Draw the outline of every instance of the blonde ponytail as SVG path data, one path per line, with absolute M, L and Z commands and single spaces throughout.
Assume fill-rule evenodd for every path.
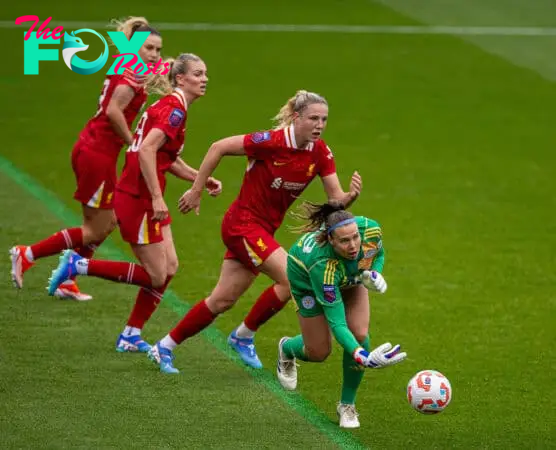
M 177 86 L 176 77 L 179 74 L 186 74 L 189 68 L 189 61 L 201 61 L 200 57 L 191 53 L 182 53 L 176 58 L 169 58 L 163 61 L 163 64 L 170 69 L 166 75 L 156 75 L 152 74 L 147 76 L 146 84 L 145 86 L 148 92 L 164 96 L 172 93 L 173 89 Z
M 282 129 L 292 124 L 295 113 L 300 113 L 312 104 L 323 104 L 328 105 L 328 104 L 325 98 L 318 94 L 313 92 L 309 92 L 305 90 L 300 90 L 284 104 L 278 113 L 273 119 L 276 123 L 275 129 Z
M 173 58 L 166 58 L 163 62 L 164 67 L 168 67 L 170 69 L 166 75 L 148 74 L 145 83 L 145 87 L 146 91 L 150 94 L 154 94 L 162 96 L 169 95 L 172 91 L 172 85 L 170 77 L 172 72 L 173 65 L 176 59 Z

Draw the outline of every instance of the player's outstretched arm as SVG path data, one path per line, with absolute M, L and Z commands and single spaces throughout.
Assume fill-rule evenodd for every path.
M 323 186 L 329 201 L 333 200 L 342 203 L 347 208 L 357 199 L 361 192 L 362 186 L 362 179 L 359 173 L 355 171 L 351 179 L 349 192 L 344 192 L 337 174 L 335 173 L 322 177 Z
M 402 361 L 407 357 L 406 353 L 400 351 L 400 345 L 392 346 L 389 342 L 378 347 L 371 352 L 364 349 L 357 341 L 348 327 L 345 318 L 345 309 L 342 301 L 329 306 L 324 307 L 325 316 L 327 320 L 332 333 L 335 338 L 346 351 L 350 353 L 358 364 L 367 368 L 381 368 L 396 364 Z
M 190 166 L 182 159 L 178 157 L 172 165 L 169 170 L 172 174 L 178 178 L 188 181 L 192 182 L 196 179 L 198 172 L 197 170 Z M 205 186 L 207 191 L 211 196 L 215 197 L 219 195 L 222 191 L 222 182 L 212 177 L 209 177 Z
M 228 155 L 237 156 L 245 155 L 245 151 L 243 147 L 244 135 L 239 135 L 222 139 L 212 144 L 202 162 L 191 188 L 183 194 L 178 203 L 179 210 L 184 214 L 192 210 L 199 214 L 201 197 L 204 188 L 209 187 L 211 176 L 223 157 Z
M 184 160 L 178 157 L 171 166 L 169 170 L 174 176 L 180 179 L 187 181 L 193 182 L 197 175 L 198 171 L 193 168 L 187 164 Z

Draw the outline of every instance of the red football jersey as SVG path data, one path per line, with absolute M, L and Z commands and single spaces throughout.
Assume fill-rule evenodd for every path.
M 238 198 L 230 207 L 229 212 L 237 220 L 247 223 L 255 221 L 272 233 L 280 226 L 289 207 L 317 175 L 324 177 L 336 172 L 333 154 L 323 140 L 319 140 L 302 149 L 297 148 L 292 125 L 284 129 L 253 133 L 244 136 L 244 148 L 249 159 L 248 166 Z
M 187 116 L 187 110 L 185 98 L 179 90 L 162 98 L 149 107 L 142 116 L 137 126 L 133 144 L 127 150 L 124 168 L 116 189 L 151 200 L 150 192 L 143 177 L 140 167 L 138 151 L 144 138 L 152 129 L 157 128 L 163 131 L 167 138 L 163 146 L 158 149 L 156 160 L 158 178 L 162 192 L 164 194 L 166 183 L 165 174 L 176 160 L 183 148 L 185 136 L 185 124 Z
M 106 114 L 106 110 L 110 102 L 113 93 L 117 86 L 122 85 L 128 85 L 134 89 L 135 95 L 123 112 L 126 120 L 127 126 L 130 127 L 147 100 L 147 94 L 143 86 L 136 84 L 128 73 L 121 75 L 108 75 L 105 80 L 104 85 L 99 100 L 99 107 L 94 117 L 90 119 L 80 134 L 79 139 L 82 146 L 96 152 L 111 156 L 116 160 L 123 145 L 124 141 L 113 128 L 111 122 Z

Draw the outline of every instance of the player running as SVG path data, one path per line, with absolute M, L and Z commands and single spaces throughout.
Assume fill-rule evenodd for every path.
M 91 258 L 96 248 L 108 237 L 116 225 L 116 220 L 114 212 L 114 191 L 117 178 L 117 161 L 122 145 L 131 145 L 133 137 L 130 127 L 146 102 L 147 94 L 144 84 L 144 76 L 137 77 L 128 69 L 123 75 L 107 75 L 102 89 L 96 114 L 88 122 L 81 132 L 72 152 L 72 167 L 76 178 L 77 188 L 73 197 L 82 204 L 83 224 L 79 227 L 64 229 L 41 241 L 31 245 L 17 245 L 10 250 L 12 265 L 11 276 L 16 288 L 23 288 L 23 274 L 31 268 L 36 260 L 59 253 L 65 249 L 71 248 L 85 258 Z M 138 52 L 143 61 L 151 63 L 159 62 L 162 40 L 158 31 L 148 25 L 147 20 L 141 17 L 131 17 L 124 21 L 116 23 L 118 31 L 123 31 L 129 40 L 138 31 L 151 32 Z M 90 300 L 91 296 L 80 292 L 74 278 L 70 278 L 59 286 L 54 293 L 56 297 L 73 299 L 81 301 Z
M 385 257 L 380 226 L 374 220 L 360 216 L 355 217 L 337 204 L 316 205 L 305 203 L 306 218 L 310 221 L 303 229 L 307 232 L 291 248 L 288 255 L 287 272 L 292 295 L 296 303 L 301 330 L 301 334 L 292 338 L 284 337 L 279 341 L 278 352 L 277 376 L 282 386 L 288 390 L 294 390 L 297 385 L 296 359 L 313 362 L 323 362 L 331 352 L 331 333 L 344 350 L 343 361 L 343 382 L 340 402 L 337 409 L 341 428 L 356 428 L 360 426 L 355 406 L 356 393 L 363 376 L 363 368 L 381 368 L 398 363 L 406 358 L 406 352 L 400 353 L 400 346 L 387 343 L 370 352 L 369 331 L 370 308 L 367 288 L 382 294 L 388 287 L 382 275 Z
M 59 266 L 53 273 L 48 289 L 51 296 L 62 282 L 74 275 L 86 275 L 141 286 L 137 299 L 126 326 L 116 342 L 116 350 L 120 352 L 146 352 L 151 347 L 141 337 L 141 331 L 159 304 L 167 287 L 178 268 L 178 260 L 170 227 L 171 219 L 164 198 L 166 182 L 166 171 L 185 181 L 195 181 L 198 172 L 185 163 L 180 156 L 184 145 L 186 120 L 190 105 L 205 94 L 208 81 L 206 65 L 198 56 L 187 53 L 181 55 L 174 61 L 170 61 L 171 69 L 167 77 L 158 76 L 162 90 L 166 95 L 147 109 L 138 123 L 133 143 L 126 153 L 126 163 L 121 177 L 117 184 L 114 205 L 120 231 L 123 239 L 128 242 L 141 265 L 127 262 L 97 260 L 84 258 L 74 251 L 68 250 L 61 259 Z M 221 193 L 221 182 L 209 177 L 204 184 L 211 195 L 215 196 Z
M 224 156 L 245 155 L 248 159 L 248 165 L 239 195 L 225 214 L 222 224 L 222 239 L 227 248 L 218 283 L 210 295 L 196 304 L 167 336 L 153 347 L 149 357 L 159 363 L 162 371 L 172 373 L 179 372 L 172 364 L 173 357 L 172 350 L 179 344 L 211 324 L 218 315 L 231 308 L 262 271 L 275 282 L 259 298 L 242 324 L 230 334 L 228 341 L 247 365 L 256 368 L 263 367 L 254 347 L 254 335 L 256 330 L 284 307 L 291 296 L 286 272 L 287 254 L 273 236 L 281 224 L 288 209 L 315 177 L 320 176 L 327 198 L 349 204 L 357 198 L 361 189 L 361 179 L 357 171 L 353 175 L 348 193 L 343 191 L 338 178 L 332 152 L 321 138 L 328 119 L 328 104 L 321 95 L 299 90 L 281 109 L 276 118 L 278 125 L 274 130 L 230 137 L 220 140 L 211 146 L 199 170 L 199 174 L 191 189 L 180 199 L 179 205 L 182 212 L 199 209 L 203 185 Z

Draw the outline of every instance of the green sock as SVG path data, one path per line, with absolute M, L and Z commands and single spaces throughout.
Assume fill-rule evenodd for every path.
M 290 338 L 283 343 L 282 349 L 286 356 L 290 358 L 294 357 L 300 360 L 305 361 L 309 361 L 304 351 L 304 344 L 302 335 L 297 335 L 296 337 Z
M 357 391 L 363 377 L 365 368 L 356 363 L 352 355 L 345 351 L 344 350 L 343 359 L 343 380 L 341 398 L 341 404 L 355 404 L 355 399 Z M 369 337 L 367 336 L 361 344 L 368 352 L 369 350 Z

